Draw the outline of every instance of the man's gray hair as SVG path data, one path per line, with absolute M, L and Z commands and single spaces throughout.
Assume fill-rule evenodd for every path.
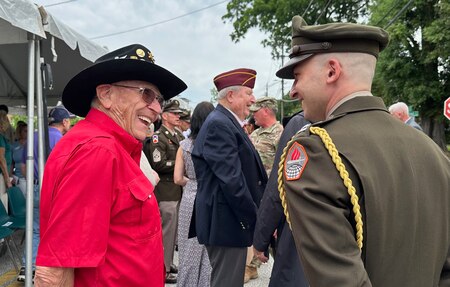
M 273 114 L 275 117 L 278 111 L 278 109 L 275 105 L 275 107 L 267 107 L 269 111 L 270 110 Z
M 224 98 L 226 98 L 225 97 L 229 91 L 231 91 L 235 92 L 239 90 L 243 86 L 230 86 L 225 88 L 224 88 L 218 92 L 217 99 L 220 100 Z
M 388 109 L 390 113 L 394 112 L 401 111 L 406 114 L 408 115 L 409 111 L 409 109 L 407 105 L 403 102 L 397 102 L 389 107 L 389 109 Z

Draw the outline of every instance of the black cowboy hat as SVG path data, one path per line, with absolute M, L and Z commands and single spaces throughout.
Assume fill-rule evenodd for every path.
M 129 80 L 136 80 L 148 82 L 157 86 L 165 100 L 167 100 L 177 95 L 186 89 L 187 85 L 179 78 L 169 71 L 160 66 L 156 65 L 152 54 L 146 47 L 138 44 L 133 44 L 108 53 L 96 60 L 93 65 L 85 69 L 72 78 L 66 86 L 62 95 L 62 100 L 65 107 L 71 112 L 84 118 L 90 109 L 91 103 L 96 94 L 96 87 L 101 84 L 106 84 Z

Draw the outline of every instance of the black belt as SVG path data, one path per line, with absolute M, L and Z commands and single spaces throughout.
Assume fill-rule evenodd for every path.
M 34 185 L 38 185 L 39 184 L 39 180 L 35 179 L 34 178 L 33 183 Z M 22 181 L 19 177 L 19 179 L 17 179 L 16 184 L 18 184 Z M 24 179 L 22 180 L 26 182 L 26 179 Z
M 25 178 L 22 180 L 19 178 L 18 178 L 16 182 L 16 184 L 18 184 L 22 181 L 23 181 L 26 183 L 27 180 Z M 38 185 L 39 184 L 39 180 L 35 179 L 34 178 L 33 183 L 34 185 Z

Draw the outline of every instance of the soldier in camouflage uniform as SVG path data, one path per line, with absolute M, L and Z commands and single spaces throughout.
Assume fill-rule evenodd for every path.
M 277 106 L 276 99 L 269 97 L 264 97 L 257 100 L 250 108 L 251 111 L 255 120 L 255 125 L 261 126 L 251 133 L 250 137 L 262 161 L 264 168 L 269 176 L 270 175 L 272 168 L 279 140 L 283 130 L 283 126 L 276 120 Z M 246 266 L 244 282 L 248 282 L 250 279 L 254 279 L 258 277 L 257 268 L 261 265 L 261 261 L 256 257 L 253 256 L 253 247 L 249 247 L 248 252 L 247 259 L 252 261 Z
M 251 106 L 250 110 L 253 114 L 256 125 L 261 126 L 253 132 L 250 136 L 253 143 L 260 156 L 267 174 L 270 175 L 274 159 L 280 136 L 283 131 L 283 126 L 276 120 L 277 106 L 276 98 L 264 97 L 259 99 Z
M 162 114 L 162 124 L 159 130 L 155 132 L 151 139 L 147 140 L 144 147 L 144 152 L 148 159 L 153 169 L 159 174 L 160 180 L 155 189 L 155 195 L 158 201 L 162 220 L 164 253 L 164 260 L 166 271 L 166 283 L 176 283 L 176 277 L 173 273 L 177 273 L 177 269 L 173 264 L 173 257 L 177 231 L 178 209 L 182 194 L 182 187 L 174 183 L 173 176 L 176 154 L 179 146 L 179 142 L 184 139 L 183 135 L 175 127 L 179 125 L 181 112 L 178 100 L 173 100 L 165 104 Z

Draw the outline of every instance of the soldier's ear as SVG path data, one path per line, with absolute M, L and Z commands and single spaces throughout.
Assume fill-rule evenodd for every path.
M 327 65 L 327 77 L 326 81 L 328 84 L 336 82 L 339 78 L 341 74 L 342 68 L 340 63 L 337 59 L 333 58 L 332 58 L 328 60 Z
M 167 112 L 163 112 L 161 115 L 161 118 L 166 121 L 167 119 Z

